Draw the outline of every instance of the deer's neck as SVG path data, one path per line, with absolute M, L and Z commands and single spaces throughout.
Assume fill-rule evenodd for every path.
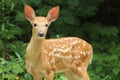
M 36 63 L 40 58 L 42 51 L 43 41 L 44 43 L 45 38 L 35 39 L 32 37 L 29 44 L 27 48 L 28 55 L 30 60 L 32 63 Z

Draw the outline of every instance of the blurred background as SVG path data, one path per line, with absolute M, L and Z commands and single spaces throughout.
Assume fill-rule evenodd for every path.
M 88 69 L 89 77 L 90 75 L 91 80 L 120 80 L 120 0 L 0 0 L 0 80 L 33 80 L 31 75 L 25 71 L 25 50 L 31 36 L 31 27 L 30 23 L 26 20 L 23 14 L 24 8 L 24 4 L 28 4 L 32 6 L 35 9 L 36 15 L 46 16 L 50 8 L 55 7 L 53 6 L 59 5 L 60 7 L 60 15 L 57 21 L 51 24 L 46 38 L 55 38 L 71 36 L 75 36 L 83 39 L 89 42 L 93 46 L 94 52 L 93 60 Z M 63 74 L 61 73 L 55 75 L 55 80 L 67 80 Z

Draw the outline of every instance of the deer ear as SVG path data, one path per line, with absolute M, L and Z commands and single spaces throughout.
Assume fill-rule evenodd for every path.
M 27 20 L 32 21 L 33 21 L 35 17 L 35 13 L 33 8 L 30 6 L 26 4 L 25 3 L 24 10 L 24 14 Z
M 58 18 L 59 14 L 59 10 L 60 8 L 61 7 L 58 6 L 54 7 L 51 9 L 49 11 L 46 18 L 47 18 L 49 22 L 53 22 L 54 21 Z

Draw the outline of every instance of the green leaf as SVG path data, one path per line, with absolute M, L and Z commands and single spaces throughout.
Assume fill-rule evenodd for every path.
M 33 4 L 37 5 L 41 3 L 41 0 L 29 0 L 30 3 L 35 3 Z
M 28 73 L 27 73 L 23 76 L 25 76 L 25 80 L 33 80 L 31 75 Z
M 64 16 L 63 18 L 67 16 L 70 16 L 74 14 L 69 10 L 67 9 L 62 9 L 61 11 L 61 15 Z
M 40 16 L 47 16 L 48 10 L 51 8 L 49 7 L 44 6 L 42 7 L 41 8 L 36 10 L 36 14 Z
M 10 73 L 11 74 L 6 74 L 5 73 L 4 78 L 7 78 L 9 80 L 15 80 L 17 75 Z
M 105 76 L 106 77 L 102 80 L 112 80 L 111 76 L 109 75 Z
M 4 33 L 5 29 L 5 23 L 3 23 L 1 27 L 1 29 Z
M 18 21 L 24 21 L 25 19 L 24 14 L 23 16 L 23 12 L 17 11 L 17 14 L 15 20 Z
M 66 24 L 71 24 L 72 25 L 76 24 L 76 21 L 78 21 L 76 17 L 72 16 L 68 16 L 64 17 L 64 22 L 68 23 Z
M 61 75 L 60 78 L 62 80 L 67 80 L 67 78 L 63 75 Z
M 2 40 L 0 40 L 0 41 L 0 50 L 3 50 L 4 46 L 3 48 L 4 44 Z
M 100 66 L 98 66 L 95 68 L 96 72 L 100 72 L 102 69 L 102 67 Z
M 117 36 L 118 31 L 119 32 L 117 28 L 115 27 L 103 27 L 105 28 L 101 28 L 103 29 L 98 31 L 102 34 L 101 35 L 110 37 L 113 36 Z
M 77 7 L 79 4 L 80 0 L 67 0 L 68 5 L 71 7 Z
M 81 16 L 86 17 L 90 17 L 95 15 L 97 10 L 98 10 L 96 6 L 88 6 L 86 7 L 82 6 L 78 8 L 79 11 Z
M 118 67 L 112 69 L 112 70 L 115 75 L 116 75 L 120 72 L 120 68 L 116 68 Z
M 102 80 L 99 75 L 95 75 L 92 79 L 93 80 Z
M 11 11 L 13 11 L 13 10 L 15 6 L 15 5 L 12 1 L 11 4 Z

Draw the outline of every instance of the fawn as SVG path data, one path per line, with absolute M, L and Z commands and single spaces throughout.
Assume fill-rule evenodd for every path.
M 87 68 L 92 58 L 92 51 L 93 53 L 92 47 L 90 44 L 83 40 L 79 38 L 75 37 L 70 37 L 54 39 L 45 39 L 46 35 L 49 25 L 57 19 L 59 15 L 59 11 L 60 7 L 58 6 L 54 7 L 51 9 L 49 11 L 46 17 L 38 16 L 37 18 L 33 9 L 33 8 L 26 4 L 25 3 L 24 10 L 24 14 L 27 20 L 30 21 L 30 22 L 32 26 L 32 36 L 30 42 L 27 47 L 26 52 L 26 68 L 29 73 L 33 75 L 34 80 L 42 80 L 43 76 L 44 77 L 48 80 L 54 80 L 54 77 L 55 73 L 59 72 L 63 72 L 68 79 L 69 80 L 89 80 L 89 77 L 87 72 Z

